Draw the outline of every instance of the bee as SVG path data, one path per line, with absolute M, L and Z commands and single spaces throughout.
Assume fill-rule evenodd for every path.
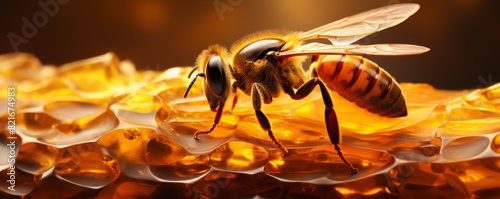
M 341 96 L 361 107 L 375 114 L 386 117 L 403 117 L 407 115 L 406 102 L 400 87 L 393 77 L 375 63 L 361 56 L 370 55 L 391 56 L 420 54 L 430 50 L 425 47 L 407 44 L 382 44 L 366 45 L 352 44 L 358 40 L 371 34 L 399 24 L 415 13 L 419 8 L 419 4 L 395 4 L 367 11 L 338 20 L 306 32 L 289 32 L 269 31 L 252 34 L 233 44 L 229 51 L 224 47 L 217 45 L 210 46 L 200 54 L 196 60 L 195 65 L 188 78 L 197 70 L 197 73 L 188 86 L 184 95 L 186 97 L 190 89 L 198 77 L 204 77 L 204 91 L 211 110 L 217 112 L 212 127 L 206 131 L 199 131 L 194 134 L 195 140 L 200 135 L 207 134 L 213 131 L 221 119 L 222 111 L 229 95 L 235 93 L 239 89 L 250 96 L 258 123 L 265 130 L 272 141 L 283 153 L 283 157 L 289 156 L 289 152 L 275 137 L 268 118 L 261 110 L 262 104 L 271 104 L 273 99 L 284 93 L 296 100 L 302 99 L 310 94 L 316 86 L 319 86 L 325 106 L 325 113 L 326 131 L 339 157 L 350 170 L 351 174 L 359 172 L 344 156 L 339 145 L 341 141 L 341 132 L 332 101 L 327 88 L 336 92 Z M 312 60 L 307 74 L 302 67 L 304 61 L 308 56 Z M 329 42 L 315 42 L 310 40 L 322 39 Z M 233 109 L 237 99 L 237 94 L 233 100 Z

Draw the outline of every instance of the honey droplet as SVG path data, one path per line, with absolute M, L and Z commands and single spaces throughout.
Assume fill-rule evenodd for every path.
M 126 139 L 131 140 L 135 140 L 141 137 L 141 133 L 139 129 L 135 128 L 133 129 L 127 129 L 123 131 L 123 134 Z
M 25 171 L 29 173 L 36 174 L 42 174 L 47 171 L 54 166 L 57 158 L 59 154 L 59 150 L 57 148 L 37 143 L 29 143 L 22 145 L 18 153 L 16 160 L 16 167 Z
M 114 181 L 121 173 L 118 163 L 110 157 L 102 153 L 102 152 L 98 145 L 93 143 L 84 143 L 75 145 L 62 149 L 59 157 L 56 163 L 54 172 L 61 178 L 72 183 L 91 188 L 100 188 Z

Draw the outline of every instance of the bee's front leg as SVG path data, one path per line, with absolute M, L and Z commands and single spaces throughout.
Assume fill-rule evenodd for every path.
M 261 110 L 261 106 L 263 101 L 266 102 L 271 102 L 272 100 L 271 96 L 267 93 L 267 92 L 260 84 L 256 83 L 255 82 L 252 86 L 251 95 L 253 107 L 255 111 L 256 116 L 259 123 L 264 130 L 268 132 L 268 134 L 272 141 L 284 154 L 283 153 L 283 158 L 287 156 L 289 156 L 289 152 L 275 137 L 271 129 L 271 125 L 267 117 Z M 263 96 L 264 100 L 261 100 Z

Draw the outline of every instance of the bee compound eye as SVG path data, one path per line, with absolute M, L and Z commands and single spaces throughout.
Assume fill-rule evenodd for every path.
M 263 39 L 249 44 L 240 50 L 237 54 L 240 59 L 243 59 L 249 61 L 256 61 L 265 58 L 271 52 L 279 51 L 281 49 L 285 42 L 283 40 L 279 39 Z
M 223 62 L 220 56 L 215 56 L 211 57 L 207 64 L 206 69 L 206 77 L 208 84 L 209 89 L 215 94 L 215 95 L 220 96 L 222 95 L 227 85 L 226 84 L 226 79 Z

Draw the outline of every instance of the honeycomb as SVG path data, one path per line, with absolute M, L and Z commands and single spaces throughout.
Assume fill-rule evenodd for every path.
M 342 148 L 347 158 L 360 171 L 352 176 L 337 155 L 326 133 L 323 115 L 324 107 L 319 89 L 304 99 L 295 101 L 284 95 L 262 109 L 270 119 L 277 139 L 291 151 L 285 159 L 256 121 L 249 97 L 240 92 L 236 108 L 227 107 L 215 131 L 196 140 L 192 137 L 196 131 L 210 129 L 216 112 L 211 111 L 202 90 L 202 81 L 196 81 L 187 99 L 182 97 L 190 80 L 186 77 L 192 67 L 174 67 L 164 71 L 137 71 L 132 61 L 119 59 L 115 54 L 111 53 L 58 66 L 43 65 L 33 54 L 18 53 L 0 55 L 1 125 L 0 198 L 186 198 L 286 198 L 418 198 L 422 197 L 449 198 L 493 197 L 500 195 L 500 84 L 481 89 L 454 91 L 436 89 L 427 84 L 402 83 L 401 87 L 407 100 L 408 116 L 401 118 L 386 118 L 378 116 L 356 106 L 331 91 L 343 136 Z

